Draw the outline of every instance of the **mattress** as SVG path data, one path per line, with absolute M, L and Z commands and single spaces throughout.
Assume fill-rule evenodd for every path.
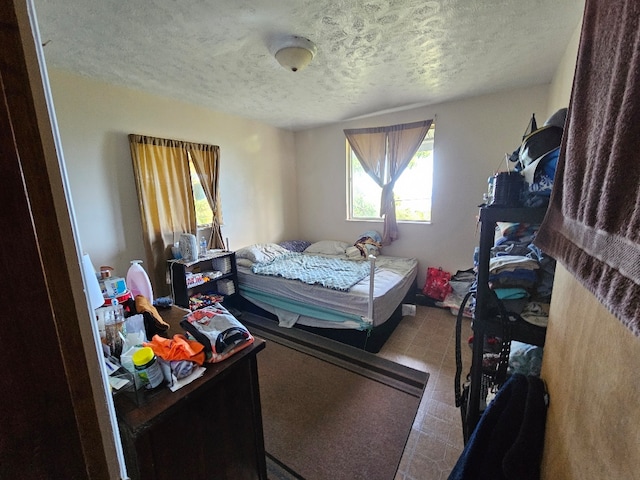
M 413 258 L 404 258 L 379 255 L 376 259 L 374 281 L 373 308 L 372 322 L 367 321 L 370 277 L 366 276 L 347 291 L 334 290 L 317 285 L 310 285 L 297 280 L 254 274 L 250 267 L 238 265 L 238 282 L 241 296 L 278 317 L 281 326 L 290 327 L 297 323 L 308 326 L 330 328 L 346 328 L 362 330 L 380 325 L 386 321 L 400 304 L 414 284 L 417 272 L 417 260 Z

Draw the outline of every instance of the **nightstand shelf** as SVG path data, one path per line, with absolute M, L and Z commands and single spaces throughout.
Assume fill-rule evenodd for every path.
M 173 300 L 176 305 L 193 310 L 198 308 L 199 303 L 193 298 L 204 295 L 219 296 L 219 301 L 226 302 L 238 293 L 237 271 L 235 257 L 235 252 L 222 251 L 211 253 L 194 261 L 170 260 L 169 265 Z

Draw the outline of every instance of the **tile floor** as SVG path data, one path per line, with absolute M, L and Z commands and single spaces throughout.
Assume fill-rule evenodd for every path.
M 463 447 L 462 429 L 459 409 L 455 408 L 454 393 L 455 363 L 455 317 L 450 310 L 417 306 L 416 316 L 405 316 L 378 354 L 385 358 L 429 373 L 430 377 L 399 467 L 395 480 L 446 480 L 461 452 Z M 465 318 L 462 327 L 462 341 L 465 342 L 471 335 L 470 320 Z M 462 349 L 464 372 L 469 371 L 471 351 L 468 347 Z

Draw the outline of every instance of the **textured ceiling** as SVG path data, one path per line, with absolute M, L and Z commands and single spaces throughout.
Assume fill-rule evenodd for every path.
M 297 130 L 394 109 L 433 104 L 507 89 L 549 83 L 582 13 L 584 0 L 217 0 L 34 0 L 47 65 L 99 80 L 178 99 L 285 128 Z M 293 73 L 282 68 L 273 57 L 273 46 L 286 34 L 307 37 L 317 45 L 317 54 L 306 69 Z

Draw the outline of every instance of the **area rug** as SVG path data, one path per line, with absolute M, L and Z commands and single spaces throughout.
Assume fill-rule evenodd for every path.
M 337 480 L 342 479 L 393 480 L 395 475 L 428 379 L 428 374 L 394 363 L 371 354 L 307 332 L 263 325 L 259 317 L 243 313 L 241 321 L 256 336 L 267 340 L 266 348 L 258 355 L 258 369 L 264 433 L 270 478 L 296 478 L 310 480 Z

